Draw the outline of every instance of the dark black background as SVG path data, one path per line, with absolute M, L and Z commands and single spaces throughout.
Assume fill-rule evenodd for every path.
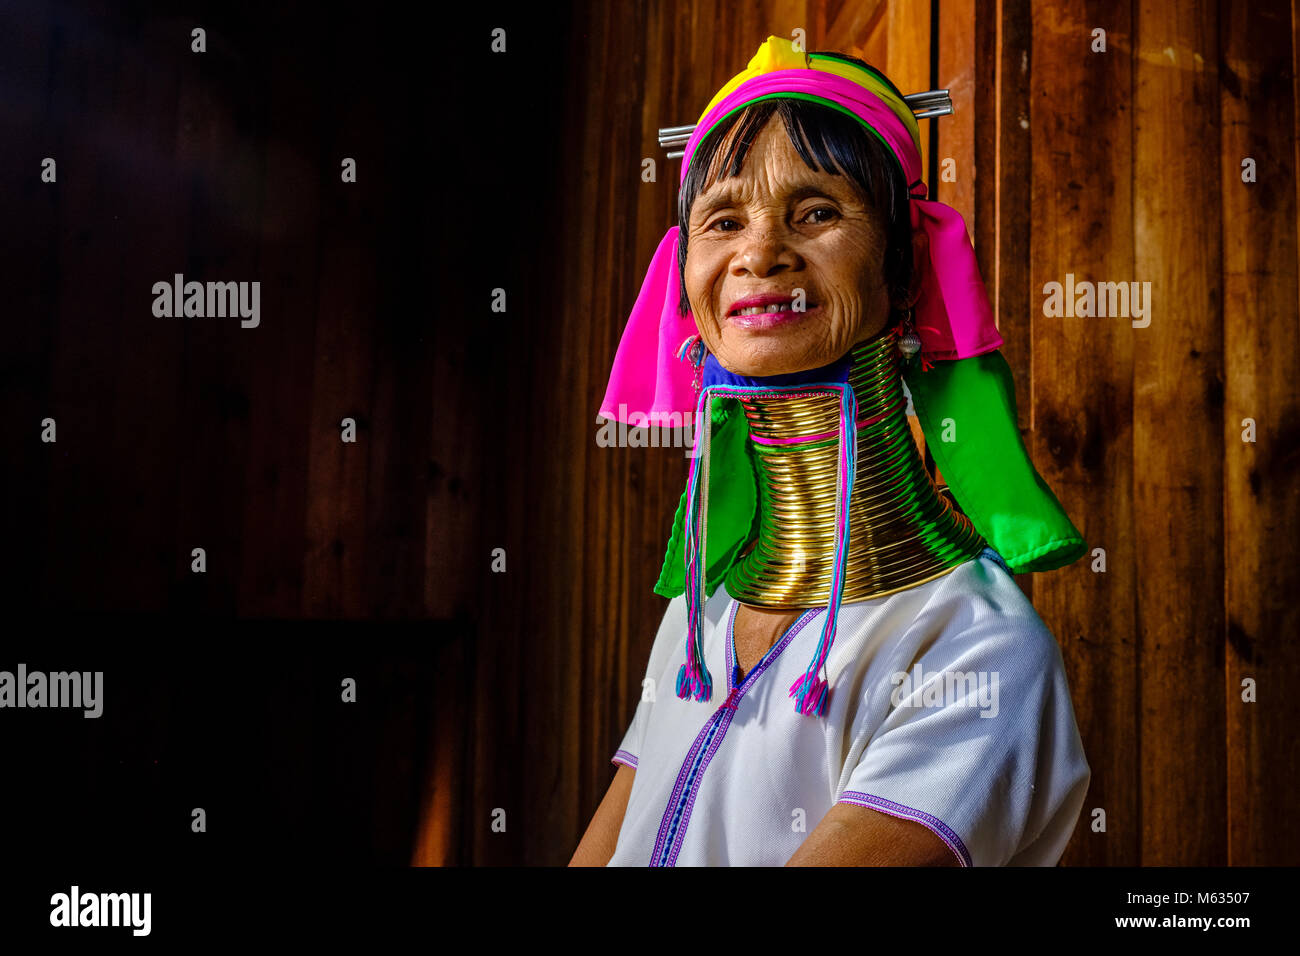
M 459 640 L 471 670 L 479 607 L 466 599 L 441 620 L 422 620 L 414 575 L 402 575 L 401 550 L 368 564 L 368 619 L 344 622 L 257 616 L 265 593 L 241 588 L 241 569 L 226 556 L 243 547 L 240 511 L 257 492 L 244 479 L 251 416 L 302 413 L 258 404 L 252 387 L 310 362 L 311 309 L 268 315 L 267 286 L 312 286 L 323 267 L 315 223 L 369 236 L 376 295 L 363 323 L 409 397 L 394 413 L 412 420 L 390 438 L 397 454 L 417 459 L 402 435 L 430 430 L 418 410 L 433 384 L 434 336 L 457 331 L 473 364 L 463 374 L 486 423 L 501 411 L 492 386 L 511 374 L 512 355 L 480 320 L 488 288 L 526 286 L 545 265 L 537 250 L 563 148 L 548 125 L 565 71 L 554 68 L 554 48 L 570 31 L 563 6 L 494 4 L 449 8 L 409 4 L 38 2 L 0 4 L 0 279 L 6 292 L 5 343 L 0 346 L 0 526 L 2 530 L 0 669 L 105 671 L 105 711 L 98 720 L 67 710 L 0 710 L 0 819 L 6 856 L 34 861 L 259 865 L 337 861 L 403 865 L 410 862 L 442 648 Z M 233 319 L 205 320 L 160 340 L 144 280 L 178 271 L 198 279 L 263 280 L 262 326 L 256 339 Z M 275 208 L 283 193 L 263 164 L 273 139 L 304 163 L 323 166 L 316 208 Z M 204 165 L 205 108 L 229 116 L 251 159 L 248 179 Z M 439 467 L 417 464 L 381 511 L 399 541 L 423 518 L 422 486 Z M 302 92 L 292 129 L 273 129 L 264 94 L 274 78 L 288 75 Z M 257 267 L 269 219 L 294 257 L 273 277 Z M 183 246 L 162 257 L 153 237 L 171 215 L 184 215 Z M 209 544 L 209 573 L 190 575 L 181 541 Z M 486 472 L 508 474 L 508 441 L 485 444 Z M 338 186 L 339 156 L 360 155 L 357 187 Z M 253 528 L 253 546 L 294 550 L 269 528 Z M 505 26 L 511 55 L 492 58 L 489 33 Z M 59 158 L 58 186 L 39 183 L 40 159 Z M 35 440 L 46 414 L 59 420 L 58 445 Z M 208 31 L 208 54 L 190 53 L 191 26 Z M 358 703 L 339 702 L 341 678 L 357 678 Z M 198 101 L 178 98 L 178 76 L 205 92 Z M 191 833 L 191 808 L 207 810 L 207 834 Z M 302 581 L 271 579 L 256 586 L 302 590 Z M 74 286 L 72 273 L 98 276 L 94 289 Z M 501 761 L 519 760 L 524 744 L 516 739 Z M 297 427 L 281 440 L 306 443 L 306 430 Z M 352 410 L 367 429 L 375 409 Z

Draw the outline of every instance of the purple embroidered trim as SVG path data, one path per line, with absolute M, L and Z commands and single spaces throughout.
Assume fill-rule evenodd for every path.
M 685 759 L 677 777 L 660 826 L 652 853 L 650 866 L 655 866 L 671 828 L 674 811 L 689 777 L 702 742 L 711 729 L 716 715 L 709 718 L 695 739 Z
M 650 866 L 655 866 L 672 826 L 674 813 L 682 792 L 691 774 L 696 757 L 703 742 L 714 723 L 715 714 L 707 720 L 689 750 L 678 775 L 660 826 L 652 854 Z M 733 599 L 728 626 L 728 634 L 730 635 L 739 603 Z
M 725 650 L 727 669 L 727 686 L 729 692 L 735 689 L 734 677 L 737 666 L 734 645 L 734 622 L 737 615 L 740 602 L 733 600 L 732 609 L 726 631 Z
M 638 766 L 638 758 L 634 755 L 624 750 L 620 749 L 616 753 L 612 759 L 612 763 L 625 765 L 635 770 Z
M 732 685 L 733 669 L 728 668 L 728 699 L 721 705 L 698 735 L 683 766 L 663 818 L 650 866 L 655 866 L 660 856 L 684 787 L 689 782 L 684 810 L 672 836 L 667 859 L 663 865 L 674 866 L 680 853 L 695 801 L 707 766 L 718 749 L 735 714 L 739 700 L 801 630 L 825 608 L 810 608 L 789 628 L 784 636 L 749 673 L 738 688 Z M 740 603 L 734 600 L 728 622 L 726 645 L 729 665 L 734 659 L 734 621 Z M 700 746 L 707 738 L 708 746 L 698 766 L 694 766 Z
M 845 791 L 837 801 L 871 808 L 899 818 L 912 820 L 925 826 L 937 835 L 957 857 L 964 867 L 972 867 L 973 863 L 970 854 L 957 834 L 941 820 L 927 813 L 872 795 L 856 791 Z

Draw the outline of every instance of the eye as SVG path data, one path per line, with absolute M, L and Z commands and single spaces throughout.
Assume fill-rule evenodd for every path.
M 815 224 L 819 224 L 829 222 L 835 217 L 839 215 L 837 210 L 832 207 L 826 206 L 814 208 L 804 219 L 811 221 Z M 820 213 L 825 213 L 829 215 L 825 218 L 813 219 Z
M 739 227 L 739 223 L 735 220 L 730 218 L 722 218 L 712 224 L 711 229 L 717 229 L 725 223 L 731 223 Z M 722 229 L 722 231 L 736 231 L 732 229 Z

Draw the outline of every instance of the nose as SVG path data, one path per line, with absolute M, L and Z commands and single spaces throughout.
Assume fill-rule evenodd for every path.
M 742 276 L 748 274 L 759 278 L 795 268 L 798 264 L 798 256 L 790 246 L 789 233 L 784 224 L 765 219 L 753 221 L 747 229 L 733 265 L 733 275 Z

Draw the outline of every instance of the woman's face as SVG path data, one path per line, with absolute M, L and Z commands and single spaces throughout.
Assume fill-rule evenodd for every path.
M 736 375 L 763 376 L 807 370 L 830 364 L 844 355 L 852 345 L 878 334 L 888 323 L 890 303 L 883 272 L 885 226 L 849 177 L 808 169 L 789 140 L 779 116 L 774 114 L 752 144 L 743 169 L 737 176 L 719 180 L 697 197 L 691 211 L 684 279 L 688 298 L 701 337 L 723 367 Z M 805 311 L 771 311 L 795 299 L 802 289 Z M 760 314 L 739 314 L 751 298 Z

